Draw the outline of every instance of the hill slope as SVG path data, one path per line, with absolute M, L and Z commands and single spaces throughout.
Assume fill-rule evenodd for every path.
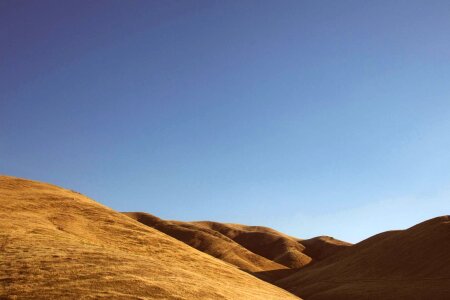
M 322 299 L 448 299 L 450 292 L 450 216 L 444 216 L 429 220 L 405 230 L 385 232 L 372 237 L 318 263 L 304 268 L 292 275 L 277 282 L 281 286 L 304 298 L 313 300 Z
M 320 261 L 328 257 L 336 254 L 347 248 L 352 245 L 352 244 L 339 240 L 333 238 L 328 236 L 321 236 L 313 238 L 299 241 L 305 248 L 303 253 L 313 258 L 315 262 Z
M 272 270 L 287 269 L 286 267 L 254 253 L 248 250 L 229 238 L 214 230 L 200 226 L 194 223 L 163 220 L 147 213 L 123 213 L 126 215 L 144 224 L 167 234 L 199 250 L 236 266 L 244 270 L 251 272 L 260 272 Z
M 290 268 L 299 268 L 311 262 L 311 258 L 303 253 L 305 247 L 296 239 L 269 228 L 260 226 L 248 226 L 237 224 L 230 224 L 205 221 L 203 222 L 191 222 L 194 224 L 214 230 L 224 235 L 233 240 L 247 249 L 261 256 Z
M 206 221 L 198 222 L 186 222 L 163 220 L 148 213 L 136 212 L 125 212 L 124 214 L 144 224 L 167 234 L 201 251 L 228 262 L 265 280 L 271 282 L 292 274 L 295 270 L 313 262 L 319 261 L 346 248 L 351 244 L 328 237 L 318 237 L 307 240 L 301 240 L 287 235 L 270 228 L 259 226 L 250 226 Z
M 282 290 L 241 271 L 235 267 L 196 250 L 158 231 L 143 225 L 80 194 L 48 184 L 0 175 L 0 260 L 2 264 L 0 271 L 0 298 L 74 298 L 93 297 L 132 299 L 140 298 L 155 299 L 297 299 L 296 297 Z

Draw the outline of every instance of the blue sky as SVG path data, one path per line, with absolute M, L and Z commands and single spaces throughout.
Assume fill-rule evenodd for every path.
M 145 211 L 164 218 L 183 220 L 212 220 L 269 226 L 303 238 L 324 234 L 355 242 L 381 231 L 408 227 L 424 219 L 450 213 L 450 1 L 46 1 L 0 1 L 0 173 L 49 182 L 79 191 L 119 211 Z

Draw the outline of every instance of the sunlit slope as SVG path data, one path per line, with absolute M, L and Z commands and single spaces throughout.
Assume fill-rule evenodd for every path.
M 406 230 L 391 231 L 378 234 L 318 263 L 304 268 L 293 275 L 276 282 L 281 286 L 306 299 L 449 299 L 450 291 L 450 216 L 442 216 L 419 224 Z
M 94 201 L 80 194 L 48 184 L 6 176 L 0 176 L 0 297 L 6 298 L 33 299 L 89 298 L 154 299 L 297 299 L 292 295 L 241 271 L 237 268 L 194 249 L 158 231 L 141 224 Z
M 245 248 L 231 239 L 218 232 L 193 223 L 163 220 L 147 213 L 133 212 L 124 213 L 124 214 L 146 225 L 156 229 L 173 237 L 201 251 L 232 264 L 244 270 L 251 272 L 259 272 L 282 269 L 286 269 L 286 267 L 254 253 Z

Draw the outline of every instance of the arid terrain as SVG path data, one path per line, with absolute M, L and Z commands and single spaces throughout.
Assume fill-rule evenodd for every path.
M 350 246 L 351 244 L 328 237 L 321 237 L 305 240 L 298 239 L 284 234 L 273 229 L 261 226 L 248 226 L 237 224 L 228 224 L 208 221 L 196 222 L 184 222 L 163 220 L 147 213 L 135 212 L 126 212 L 124 214 L 144 224 L 167 234 L 201 251 L 227 262 L 270 282 L 273 282 L 300 268 L 334 254 Z
M 1 249 L 0 254 L 0 298 L 23 299 L 99 298 L 110 299 L 114 298 L 127 299 L 297 299 L 297 297 L 275 286 L 265 282 L 233 266 L 194 249 L 161 232 L 139 223 L 80 194 L 48 184 L 6 176 L 1 176 L 0 181 L 0 245 Z
M 405 230 L 391 231 L 382 233 L 369 238 L 349 248 L 314 265 L 308 266 L 296 273 L 277 282 L 278 285 L 306 299 L 450 299 L 450 216 L 442 216 L 424 222 Z
M 443 216 L 429 220 L 407 229 L 381 233 L 354 245 L 325 236 L 308 239 L 299 239 L 266 227 L 212 222 L 185 222 L 164 220 L 147 213 L 119 213 L 92 200 L 79 193 L 49 184 L 7 176 L 0 176 L 0 259 L 0 299 L 77 299 L 84 298 L 125 299 L 300 299 L 405 299 L 449 299 L 450 291 L 450 216 Z

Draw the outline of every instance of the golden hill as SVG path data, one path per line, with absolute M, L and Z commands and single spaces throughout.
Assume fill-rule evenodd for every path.
M 261 226 L 253 226 L 205 221 L 199 222 L 184 222 L 163 220 L 148 213 L 136 212 L 126 212 L 124 214 L 144 224 L 167 234 L 201 251 L 232 264 L 265 280 L 271 282 L 291 274 L 296 270 L 314 261 L 318 261 L 334 254 L 351 245 L 329 237 L 319 237 L 307 240 L 301 240 L 284 234 L 273 229 Z
M 203 227 L 212 229 L 228 237 L 244 247 L 257 254 L 278 263 L 291 268 L 299 268 L 311 262 L 311 258 L 303 253 L 305 247 L 299 243 L 297 239 L 293 238 L 269 228 L 260 226 L 248 226 L 237 224 L 230 224 L 214 222 L 208 222 L 192 222 Z
M 132 299 L 299 299 L 287 290 L 307 300 L 351 299 L 447 299 L 450 294 L 450 216 L 445 216 L 432 219 L 405 230 L 384 232 L 354 245 L 325 236 L 304 240 L 295 238 L 266 227 L 212 222 L 183 222 L 163 220 L 146 213 L 118 213 L 78 193 L 48 184 L 0 175 L 0 299 L 74 299 L 85 298 Z M 287 291 L 263 281 L 248 273 L 274 283 Z
M 313 238 L 298 241 L 306 248 L 303 253 L 313 258 L 314 262 L 318 262 L 343 250 L 352 245 L 352 244 L 339 240 L 333 238 L 328 236 L 321 236 Z
M 381 233 L 352 246 L 341 252 L 313 265 L 305 267 L 294 274 L 277 282 L 277 284 L 308 300 L 369 299 L 449 299 L 450 291 L 450 216 L 443 216 L 423 222 L 406 230 L 392 231 Z
M 0 298 L 39 299 L 83 298 L 158 299 L 298 299 L 291 294 L 256 278 L 229 264 L 196 250 L 177 240 L 161 232 L 139 223 L 80 194 L 48 184 L 6 176 L 0 176 L 0 258 L 1 262 L 0 275 Z
M 201 251 L 227 262 L 236 266 L 243 270 L 255 273 L 272 270 L 287 269 L 286 267 L 254 253 L 245 248 L 231 239 L 212 229 L 206 228 L 193 223 L 173 221 L 166 221 L 146 213 L 123 213 L 126 215 L 144 224 L 169 235 Z

